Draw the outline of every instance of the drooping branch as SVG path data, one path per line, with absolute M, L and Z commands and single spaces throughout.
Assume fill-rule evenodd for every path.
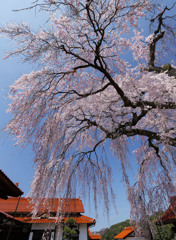
M 110 146 L 114 154 L 121 162 L 123 177 L 127 185 L 128 194 L 132 196 L 130 200 L 132 206 L 138 210 L 138 205 L 133 205 L 134 195 L 141 197 L 144 204 L 139 211 L 139 216 L 148 214 L 150 209 L 147 205 L 151 201 L 153 196 L 151 192 L 154 185 L 160 186 L 163 197 L 167 190 L 167 197 L 174 189 L 170 187 L 163 187 L 165 177 L 169 178 L 171 165 L 174 164 L 176 142 L 175 135 L 175 111 L 176 107 L 175 98 L 175 79 L 168 76 L 174 68 L 168 65 L 167 73 L 157 74 L 148 71 L 163 72 L 165 67 L 155 67 L 155 59 L 157 44 L 168 35 L 163 30 L 165 19 L 164 14 L 170 10 L 166 9 L 152 20 L 158 23 L 152 39 L 149 44 L 150 52 L 149 66 L 147 71 L 140 72 L 140 60 L 146 61 L 147 57 L 139 46 L 141 40 L 140 36 L 136 35 L 136 44 L 132 49 L 132 42 L 129 34 L 131 30 L 129 26 L 136 28 L 138 18 L 144 16 L 142 4 L 147 5 L 149 1 L 103 1 L 80 1 L 77 7 L 75 1 L 71 2 L 79 11 L 79 15 L 72 15 L 67 12 L 60 13 L 56 16 L 51 16 L 52 25 L 47 31 L 41 30 L 39 34 L 35 34 L 30 30 L 25 32 L 26 26 L 4 28 L 0 31 L 17 40 L 18 48 L 14 54 L 22 56 L 25 61 L 37 62 L 41 68 L 37 71 L 25 74 L 12 86 L 11 93 L 12 104 L 9 111 L 15 116 L 6 128 L 11 134 L 16 136 L 18 143 L 32 142 L 36 153 L 35 161 L 38 165 L 37 179 L 41 180 L 43 188 L 39 189 L 37 180 L 33 192 L 37 196 L 42 189 L 45 193 L 49 193 L 50 183 L 54 191 L 62 194 L 73 187 L 74 179 L 85 186 L 88 181 L 96 193 L 98 183 L 104 195 L 104 200 L 108 202 L 108 186 L 111 166 L 107 160 L 103 150 Z M 139 181 L 137 192 L 130 188 L 130 177 L 127 173 L 129 168 L 128 149 L 130 140 L 137 139 L 136 149 L 139 171 L 135 174 Z M 135 69 L 132 62 L 127 61 L 126 55 L 130 51 L 139 53 L 139 64 Z M 36 4 L 40 2 L 56 7 L 67 4 L 67 1 L 37 0 Z M 155 166 L 162 171 L 156 171 Z M 100 149 L 104 153 L 100 156 Z M 67 6 L 72 7 L 69 1 Z M 51 180 L 54 175 L 55 181 Z

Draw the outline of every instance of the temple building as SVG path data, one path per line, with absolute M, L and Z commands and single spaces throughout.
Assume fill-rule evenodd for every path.
M 18 233 L 10 237 L 9 240 L 39 240 L 43 239 L 52 240 L 62 240 L 62 231 L 68 219 L 74 219 L 77 224 L 79 231 L 79 235 L 78 239 L 81 240 L 97 239 L 101 239 L 101 236 L 97 234 L 95 235 L 90 233 L 89 227 L 94 226 L 96 222 L 95 219 L 83 215 L 84 211 L 83 203 L 80 198 L 63 199 L 53 198 L 46 201 L 46 199 L 41 199 L 37 208 L 37 213 L 33 218 L 32 212 L 34 208 L 34 205 L 31 198 L 22 197 L 18 203 L 18 198 L 10 197 L 6 200 L 0 199 L 0 208 L 9 218 L 14 215 L 14 225 L 16 229 L 18 225 Z M 0 240 L 6 240 L 5 235 L 7 236 L 7 231 L 0 226 Z M 17 205 L 18 204 L 18 208 L 15 208 Z

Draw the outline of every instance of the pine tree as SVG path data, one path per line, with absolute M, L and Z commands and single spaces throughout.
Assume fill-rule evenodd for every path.
M 75 220 L 71 218 L 67 219 L 65 226 L 63 230 L 63 239 L 68 240 L 78 240 L 79 238 L 79 233 L 78 226 Z

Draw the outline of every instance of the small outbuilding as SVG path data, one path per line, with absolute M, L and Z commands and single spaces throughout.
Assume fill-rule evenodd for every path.
M 124 240 L 145 240 L 145 238 L 143 237 L 135 237 L 135 231 L 134 233 L 135 227 L 125 227 L 124 230 L 115 236 L 114 239 L 122 240 L 126 239 Z
M 130 237 L 134 237 L 134 228 L 132 227 L 125 227 L 124 230 L 115 236 L 114 239 L 120 239 L 118 240 L 127 239 Z

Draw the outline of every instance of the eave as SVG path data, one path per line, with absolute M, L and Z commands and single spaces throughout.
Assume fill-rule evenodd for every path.
M 24 193 L 6 176 L 2 170 L 0 170 L 0 198 L 4 199 L 8 199 L 9 196 L 16 197 L 18 197 L 22 195 Z

